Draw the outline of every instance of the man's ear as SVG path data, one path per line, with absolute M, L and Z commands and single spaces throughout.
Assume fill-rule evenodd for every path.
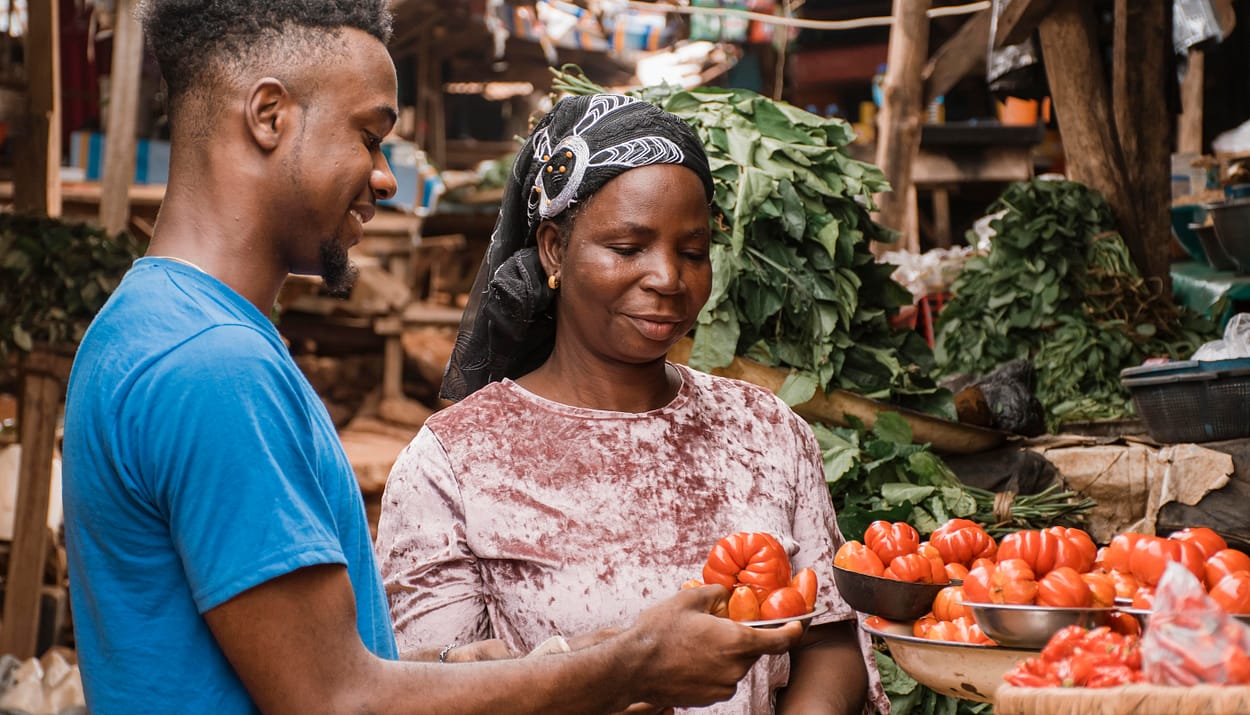
M 536 231 L 536 241 L 538 253 L 544 269 L 548 275 L 558 274 L 562 263 L 562 247 L 558 228 L 551 220 L 543 220 L 539 225 Z
M 251 88 L 247 96 L 246 113 L 245 119 L 249 132 L 256 143 L 266 151 L 271 151 L 276 148 L 283 132 L 292 125 L 290 113 L 294 110 L 294 103 L 284 84 L 276 78 L 266 77 L 257 81 Z

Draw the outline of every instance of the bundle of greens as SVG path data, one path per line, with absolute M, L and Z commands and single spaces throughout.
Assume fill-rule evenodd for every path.
M 710 88 L 685 90 L 666 86 L 641 89 L 632 93 L 687 121 L 703 142 L 714 178 L 714 205 L 718 214 L 711 253 L 713 290 L 695 329 L 690 365 L 704 371 L 728 365 L 736 354 L 770 365 L 795 369 L 780 394 L 790 405 L 806 401 L 819 389 L 841 388 L 949 417 L 955 416 L 950 395 L 931 380 L 932 354 L 917 332 L 891 330 L 888 321 L 912 296 L 889 277 L 894 266 L 877 263 L 868 247 L 872 239 L 891 240 L 887 230 L 871 221 L 872 195 L 888 188 L 880 169 L 850 158 L 843 149 L 854 136 L 844 120 L 824 118 L 745 90 Z M 571 70 L 556 71 L 555 88 L 578 95 L 605 91 Z
M 1144 280 L 1132 262 L 1122 238 L 1115 232 L 1112 212 L 1101 195 L 1076 182 L 1035 180 L 1011 185 L 988 209 L 989 214 L 1001 214 L 989 224 L 996 232 L 989 255 L 970 259 L 952 288 L 955 295 L 939 315 L 934 355 L 943 374 L 984 374 L 1015 358 L 1031 359 L 1037 371 L 1039 398 L 1046 410 L 1051 430 L 1064 422 L 1124 417 L 1133 413 L 1130 397 L 1119 382 L 1119 371 L 1154 356 L 1186 357 L 1214 335 L 1215 327 L 1209 321 L 1169 301 L 1158 283 Z
M 36 342 L 55 344 L 76 343 L 81 339 L 88 325 L 143 248 L 138 240 L 125 233 L 111 236 L 101 229 L 83 224 L 72 224 L 45 217 L 0 214 L 0 365 L 14 349 L 30 351 Z
M 873 520 L 907 521 L 925 536 L 949 519 L 959 517 L 979 522 L 995 535 L 1021 529 L 1040 528 L 1054 525 L 1077 526 L 1096 502 L 1057 487 L 1032 495 L 1018 495 L 1004 505 L 995 493 L 963 485 L 946 464 L 925 445 L 913 444 L 911 427 L 903 417 L 894 412 L 882 412 L 870 431 L 861 424 L 853 428 L 832 428 L 819 424 L 812 425 L 822 452 L 827 483 L 837 515 L 840 530 L 846 539 L 860 540 L 867 527 Z

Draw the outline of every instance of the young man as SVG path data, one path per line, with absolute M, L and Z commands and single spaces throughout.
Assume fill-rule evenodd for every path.
M 147 256 L 137 261 L 81 343 L 70 384 L 65 425 L 66 519 L 77 642 L 89 705 L 96 715 L 139 712 L 448 713 L 608 712 L 635 704 L 696 705 L 727 698 L 758 655 L 789 650 L 802 629 L 753 630 L 707 614 L 724 604 L 725 591 L 712 587 L 684 592 L 642 614 L 632 627 L 575 653 L 465 664 L 395 662 L 395 643 L 357 486 L 329 418 L 266 317 L 288 273 L 321 274 L 331 289 L 346 290 L 353 275 L 347 255 L 380 200 L 396 189 L 379 144 L 396 120 L 396 77 L 385 43 L 389 33 L 388 0 L 147 0 L 141 13 L 168 86 L 172 152 L 168 188 Z

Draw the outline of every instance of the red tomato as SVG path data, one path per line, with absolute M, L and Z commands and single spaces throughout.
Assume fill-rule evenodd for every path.
M 1204 581 L 1208 590 L 1214 587 L 1225 575 L 1238 571 L 1250 571 L 1250 557 L 1238 550 L 1229 548 L 1218 551 L 1209 556 L 1204 566 Z
M 982 603 L 990 603 L 990 579 L 996 568 L 995 564 L 983 559 L 973 566 L 963 583 L 964 598 L 965 602 Z
M 771 591 L 759 606 L 759 614 L 762 619 L 767 620 L 799 616 L 809 612 L 804 596 L 796 589 L 788 586 Z
M 1153 586 L 1142 586 L 1134 593 L 1131 606 L 1138 609 L 1152 610 L 1155 596 L 1155 592 Z
M 1113 579 L 1115 584 L 1115 594 L 1117 598 L 1131 599 L 1137 591 L 1140 585 L 1136 578 L 1130 572 L 1117 570 L 1113 570 L 1109 572 Z
M 969 520 L 956 518 L 948 521 L 933 532 L 930 537 L 930 542 L 938 551 L 945 563 L 958 563 L 967 566 L 978 558 L 994 558 L 997 551 L 997 545 L 994 539 L 978 524 Z
M 938 621 L 928 628 L 923 637 L 932 640 L 983 645 L 994 645 L 993 641 L 987 638 L 977 625 L 970 618 L 962 617 L 949 621 Z
M 749 585 L 761 598 L 773 589 L 790 586 L 791 572 L 787 553 L 777 540 L 769 534 L 756 532 L 741 532 L 725 536 L 713 546 L 703 570 L 704 583 L 721 585 L 729 589 L 739 585 Z
M 1087 555 L 1084 548 L 1063 535 L 1048 531 L 1025 530 L 1012 533 L 1004 537 L 998 546 L 998 562 L 1011 559 L 1023 559 L 1037 576 L 1041 576 L 1058 567 L 1066 566 L 1078 569 L 1086 566 Z M 1088 553 L 1088 564 L 1092 566 L 1093 553 Z
M 1100 608 L 1113 607 L 1116 595 L 1116 583 L 1114 577 L 1107 573 L 1091 573 L 1081 575 L 1091 594 L 1091 605 Z
M 864 543 L 878 555 L 883 563 L 888 565 L 899 556 L 916 552 L 919 546 L 920 538 L 918 532 L 909 524 L 905 522 L 891 522 L 879 520 L 871 523 L 864 535 Z
M 1113 537 L 1102 558 L 1102 566 L 1108 570 L 1129 571 L 1129 558 L 1137 541 L 1145 535 L 1130 532 L 1117 535 Z
M 939 621 L 933 613 L 929 613 L 914 621 L 913 624 L 913 635 L 917 637 L 923 638 L 927 637 L 928 631 Z
M 760 603 L 754 591 L 748 586 L 736 586 L 731 593 L 728 606 L 729 618 L 735 621 L 751 621 L 760 620 L 761 612 Z
M 681 590 L 684 590 L 692 588 L 697 588 L 701 587 L 705 585 L 701 580 L 697 579 L 690 579 L 681 585 Z
M 817 577 L 814 571 L 810 568 L 804 568 L 797 573 L 792 580 L 792 586 L 798 590 L 803 597 L 807 607 L 807 611 L 814 610 L 818 588 Z
M 1034 572 L 1025 560 L 1012 558 L 998 563 L 994 572 L 990 577 L 989 586 L 990 602 L 1002 604 L 1032 604 L 1037 596 L 1038 584 Z
M 1226 611 L 1233 614 L 1250 614 L 1250 572 L 1244 571 L 1239 571 L 1224 576 L 1210 591 L 1210 596 Z
M 957 580 L 961 582 L 967 579 L 969 572 L 969 568 L 963 564 L 957 563 L 946 563 L 944 568 L 947 579 L 952 581 Z
M 1170 540 L 1157 537 L 1143 537 L 1137 541 L 1129 560 L 1130 570 L 1140 583 L 1151 586 L 1157 585 L 1169 561 L 1179 562 L 1201 580 L 1204 574 L 1204 560 L 1201 552 L 1195 544 L 1185 541 Z
M 887 578 L 916 583 L 933 583 L 933 577 L 932 564 L 924 557 L 914 552 L 900 555 L 891 561 L 883 575 Z
M 1119 611 L 1112 611 L 1108 616 L 1107 624 L 1114 632 L 1128 636 L 1141 636 L 1141 625 L 1139 620 L 1132 614 Z
M 1199 547 L 1204 559 L 1207 559 L 1219 551 L 1228 548 L 1227 542 L 1215 531 L 1206 527 L 1189 527 L 1173 533 L 1167 538 L 1177 540 L 1190 541 Z
M 963 605 L 964 595 L 962 586 L 947 586 L 937 593 L 933 601 L 932 610 L 933 616 L 940 620 L 954 620 L 955 618 L 971 616 L 971 612 Z
M 843 544 L 835 554 L 834 564 L 841 568 L 859 573 L 875 576 L 882 576 L 885 568 L 880 558 L 876 553 L 863 544 L 857 541 L 850 541 Z
M 1097 547 L 1090 535 L 1082 529 L 1072 527 L 1054 526 L 1044 530 L 1065 539 L 1075 547 L 1080 557 L 1078 564 L 1068 564 L 1079 573 L 1085 573 L 1093 568 L 1096 560 L 1097 552 Z
M 919 544 L 917 553 L 923 557 L 929 562 L 931 569 L 931 575 L 932 583 L 946 583 L 949 579 L 945 570 L 945 564 L 940 554 L 937 549 L 927 542 Z
M 1054 569 L 1037 581 L 1036 592 L 1036 605 L 1069 608 L 1084 608 L 1090 606 L 1092 599 L 1090 588 L 1075 569 L 1066 566 Z

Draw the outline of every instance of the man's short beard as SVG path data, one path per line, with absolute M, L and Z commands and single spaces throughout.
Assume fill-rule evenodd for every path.
M 345 298 L 349 297 L 359 271 L 350 261 L 347 249 L 343 247 L 341 243 L 334 238 L 329 238 L 320 243 L 321 271 L 324 291 L 334 297 Z

